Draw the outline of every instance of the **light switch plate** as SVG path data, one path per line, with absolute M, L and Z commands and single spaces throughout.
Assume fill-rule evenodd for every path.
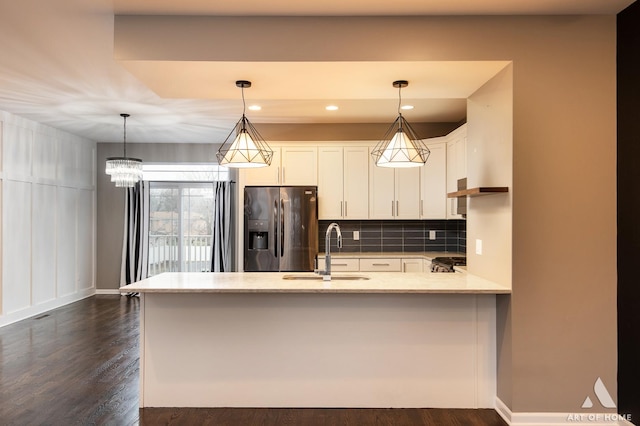
M 360 238 L 359 231 L 353 231 L 353 239 L 354 241 L 358 241 Z
M 436 231 L 434 230 L 430 230 L 429 233 L 429 240 L 435 240 L 436 238 Z
M 478 255 L 482 255 L 482 240 L 480 239 L 476 239 L 476 254 Z

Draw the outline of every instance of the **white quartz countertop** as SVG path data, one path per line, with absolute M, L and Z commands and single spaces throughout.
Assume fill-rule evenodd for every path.
M 429 272 L 415 273 L 386 272 L 334 273 L 331 281 L 324 281 L 318 276 L 310 273 L 248 272 L 206 273 L 195 272 L 187 273 L 168 272 L 119 288 L 122 293 L 138 292 L 143 293 L 364 293 L 427 293 L 442 294 L 449 293 L 472 294 L 511 294 L 511 289 L 488 280 L 463 272 L 458 271 L 453 273 L 433 273 Z M 316 277 L 319 279 L 284 279 L 285 276 L 306 277 Z M 353 276 L 369 278 L 364 280 L 339 279 Z

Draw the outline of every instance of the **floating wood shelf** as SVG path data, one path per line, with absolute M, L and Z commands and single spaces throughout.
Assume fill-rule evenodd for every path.
M 472 197 L 476 196 L 493 194 L 498 193 L 508 193 L 508 187 L 474 187 L 476 188 L 471 188 L 454 192 L 448 193 L 446 197 L 451 198 L 462 197 L 467 196 Z

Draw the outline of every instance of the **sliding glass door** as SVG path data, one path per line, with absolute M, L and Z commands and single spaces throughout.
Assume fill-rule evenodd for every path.
M 210 270 L 211 262 L 213 194 L 213 186 L 209 183 L 201 183 L 187 182 L 183 183 L 167 182 L 152 182 L 150 189 L 149 246 L 149 277 L 164 272 L 206 272 Z

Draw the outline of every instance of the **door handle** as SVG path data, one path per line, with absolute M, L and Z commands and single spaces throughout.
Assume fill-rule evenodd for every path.
M 343 203 L 341 200 L 340 204 L 341 212 L 340 216 L 344 216 L 343 211 Z
M 277 237 L 278 233 L 278 200 L 274 200 L 273 218 L 274 230 L 273 230 L 274 252 L 274 257 L 278 258 L 278 241 L 276 237 Z
M 345 208 L 344 209 L 344 215 L 345 217 L 348 216 L 347 203 L 347 201 L 345 201 L 344 204 Z
M 399 214 L 399 201 L 396 201 L 396 216 L 400 215 Z
M 280 209 L 281 219 L 281 242 L 280 247 L 281 253 L 281 257 L 284 256 L 284 247 L 285 221 L 284 204 L 284 200 L 282 199 L 280 200 L 281 206 L 281 211 Z
M 392 216 L 393 217 L 395 216 L 394 211 L 394 202 L 395 201 L 391 200 L 391 204 Z
M 424 214 L 424 201 L 422 200 L 419 202 L 421 203 L 420 206 L 420 216 L 423 216 Z

